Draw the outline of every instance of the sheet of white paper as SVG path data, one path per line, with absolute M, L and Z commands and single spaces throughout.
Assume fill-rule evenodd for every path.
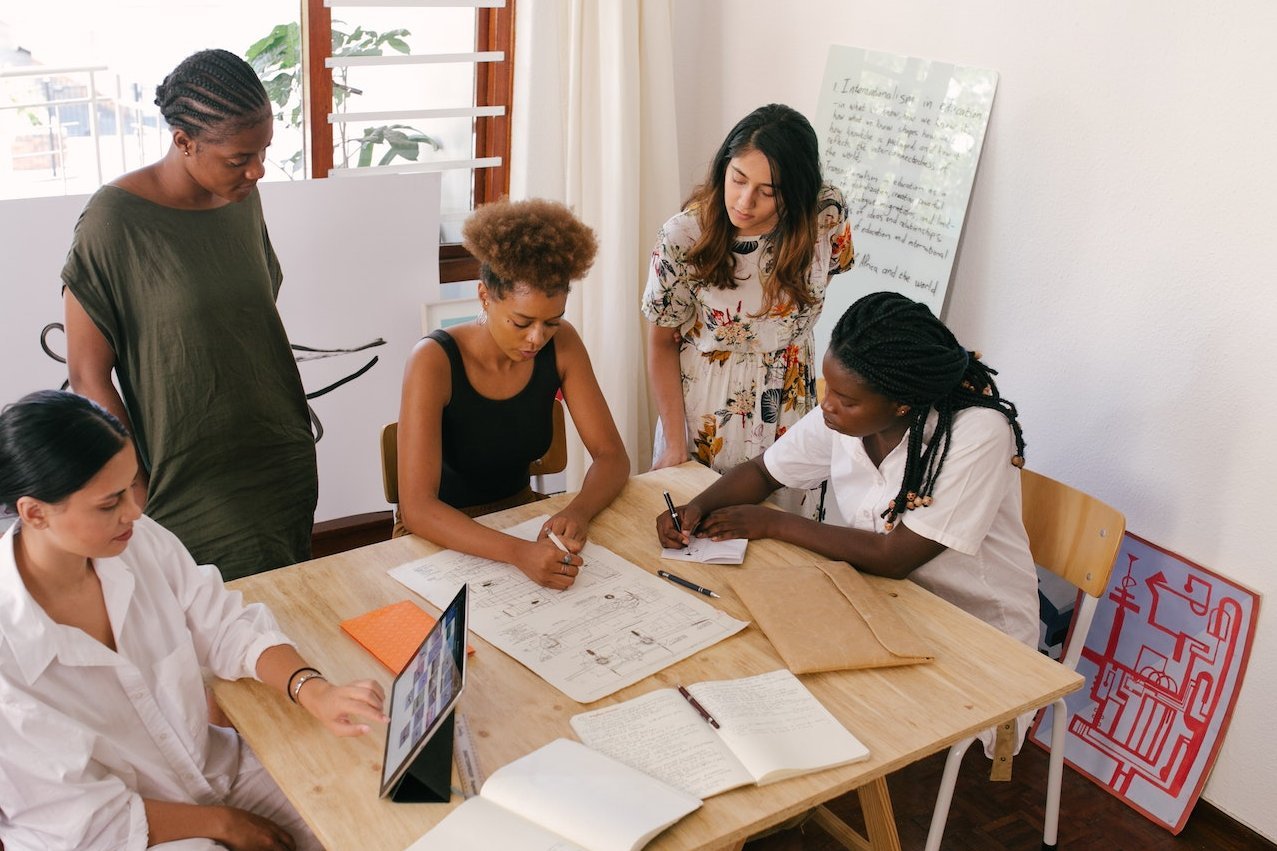
M 747 625 L 596 544 L 587 542 L 581 554 L 585 562 L 573 587 L 559 592 L 535 584 L 514 566 L 448 550 L 389 570 L 389 575 L 437 606 L 445 605 L 464 581 L 470 584 L 470 628 L 579 703 L 592 702 L 636 682 L 735 633 Z M 547 518 L 542 515 L 503 531 L 532 541 Z
M 660 558 L 683 561 L 722 564 L 743 564 L 749 539 L 730 539 L 722 541 L 714 541 L 708 538 L 692 537 L 686 548 L 662 548 Z

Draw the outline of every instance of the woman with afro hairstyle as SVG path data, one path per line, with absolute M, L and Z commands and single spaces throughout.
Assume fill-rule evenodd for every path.
M 722 473 L 761 452 L 816 405 L 813 332 L 830 278 L 852 266 L 851 234 L 841 192 L 822 183 L 817 137 L 806 117 L 786 105 L 772 104 L 757 108 L 734 126 L 712 159 L 706 179 L 691 195 L 684 210 L 665 223 L 659 234 L 642 303 L 643 316 L 650 322 L 647 375 L 659 416 L 652 468 L 657 469 L 694 459 Z M 818 499 L 804 490 L 779 493 L 783 507 L 814 517 Z
M 799 545 L 873 575 L 908 578 L 1029 646 L 1037 646 L 1038 614 L 1036 576 L 1022 520 L 1019 467 L 1023 465 L 1024 444 L 1014 404 L 1000 396 L 991 369 L 960 344 L 926 306 L 894 293 L 873 293 L 855 302 L 838 321 L 822 366 L 828 389 L 821 404 L 762 454 L 733 469 L 680 509 L 682 528 L 710 538 L 775 538 Z M 811 487 L 825 480 L 845 526 L 822 523 L 755 505 L 780 486 Z M 676 531 L 667 513 L 657 519 L 657 532 L 663 546 L 684 546 L 687 536 Z
M 176 534 L 199 562 L 216 564 L 227 580 L 308 559 L 318 487 L 315 445 L 303 386 L 276 303 L 283 275 L 269 238 L 256 183 L 264 174 L 263 160 L 273 135 L 271 103 L 251 66 L 225 50 L 205 50 L 184 59 L 157 88 L 156 102 L 171 130 L 171 145 L 162 160 L 119 177 L 93 194 L 79 220 L 62 274 L 70 387 L 104 406 L 133 433 L 140 464 L 137 497 L 149 516 Z
M 587 274 L 597 248 L 594 233 L 561 204 L 535 199 L 488 204 L 472 214 L 463 227 L 463 244 L 480 262 L 478 294 L 483 309 L 476 321 L 431 333 L 417 344 L 409 358 L 404 377 L 398 432 L 398 477 L 402 528 L 442 546 L 515 565 L 533 581 L 556 590 L 570 587 L 583 562 L 579 555 L 592 519 L 615 498 L 629 477 L 629 460 L 578 332 L 563 318 L 571 283 Z M 474 517 L 537 499 L 529 485 L 528 464 L 543 456 L 551 443 L 553 403 L 560 391 L 592 461 L 578 495 L 544 525 L 536 542 L 522 540 L 474 522 Z M 548 537 L 552 531 L 568 549 L 566 554 Z

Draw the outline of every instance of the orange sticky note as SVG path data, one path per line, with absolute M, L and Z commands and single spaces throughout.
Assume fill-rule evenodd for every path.
M 409 599 L 391 604 L 341 622 L 341 628 L 356 640 L 394 674 L 400 673 L 408 663 L 433 625 L 437 620 Z M 474 654 L 474 648 L 467 644 L 467 654 Z

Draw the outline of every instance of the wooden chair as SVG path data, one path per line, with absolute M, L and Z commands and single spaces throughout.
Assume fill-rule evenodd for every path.
M 1080 491 L 1027 469 L 1021 471 L 1023 519 L 1035 564 L 1058 575 L 1084 592 L 1061 662 L 1075 671 L 1100 596 L 1104 593 L 1125 532 L 1125 518 L 1121 512 Z M 1044 850 L 1056 848 L 1060 793 L 1068 710 L 1063 698 L 1054 702 L 1043 845 Z M 938 851 L 942 837 L 961 760 L 974 738 L 968 738 L 952 745 L 943 774 L 926 845 L 927 851 Z
M 529 477 L 538 477 L 561 472 L 567 467 L 567 442 L 565 416 L 562 401 L 556 398 L 552 410 L 552 441 L 545 455 L 529 465 Z M 383 492 L 388 503 L 398 504 L 397 437 L 397 422 L 392 422 L 383 427 L 380 438 L 382 466 Z

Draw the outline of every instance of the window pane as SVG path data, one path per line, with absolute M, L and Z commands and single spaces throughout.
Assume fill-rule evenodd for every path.
M 125 172 L 157 160 L 169 147 L 169 135 L 154 105 L 155 87 L 184 57 L 207 47 L 220 47 L 244 56 L 249 46 L 269 33 L 275 24 L 299 21 L 299 0 L 182 0 L 181 18 L 194 24 L 179 23 L 173 0 L 59 0 L 55 3 L 26 0 L 0 0 L 0 198 L 87 193 Z M 272 154 L 301 149 L 301 133 L 277 124 Z M 286 178 L 278 168 L 270 168 L 266 180 Z
M 389 57 L 432 54 L 469 54 L 475 50 L 476 10 L 472 8 L 383 8 L 343 7 L 333 8 L 334 56 L 379 55 Z M 474 104 L 475 64 L 467 62 L 338 67 L 333 69 L 335 111 L 341 114 L 469 107 Z M 467 160 L 474 157 L 474 117 L 448 118 L 377 119 L 334 125 L 335 166 L 351 167 L 404 164 L 413 160 L 399 155 L 385 161 L 392 148 L 383 141 L 393 129 L 409 136 L 406 152 L 417 157 L 417 162 Z M 442 242 L 459 241 L 460 224 L 472 206 L 473 171 L 463 169 L 446 171 L 442 176 Z M 359 143 L 364 137 L 378 141 L 372 147 Z M 411 141 L 426 135 L 430 141 Z

